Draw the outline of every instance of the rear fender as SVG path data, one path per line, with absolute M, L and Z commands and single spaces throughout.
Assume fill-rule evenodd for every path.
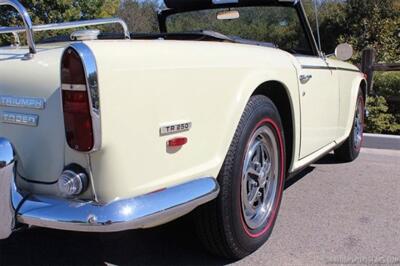
M 227 131 L 226 134 L 230 137 L 225 139 L 228 141 L 224 143 L 224 154 L 226 154 L 228 150 L 234 134 L 239 123 L 242 114 L 250 98 L 259 87 L 266 83 L 271 81 L 280 83 L 285 90 L 289 98 L 293 121 L 292 120 L 293 130 L 293 143 L 287 145 L 293 145 L 293 155 L 299 154 L 300 144 L 300 116 L 299 93 L 295 69 L 292 74 L 288 74 L 283 77 L 275 71 L 270 71 L 256 72 L 252 73 L 244 79 L 237 93 L 236 99 L 239 103 L 240 107 L 238 110 L 236 103 L 232 103 L 231 111 L 227 114 L 228 118 L 225 120 L 231 122 L 226 124 Z M 292 158 L 292 164 L 296 158 Z M 287 73 L 291 71 L 286 71 Z

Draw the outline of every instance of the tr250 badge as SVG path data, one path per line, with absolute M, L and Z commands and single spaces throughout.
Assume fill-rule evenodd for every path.
M 176 122 L 174 123 L 163 125 L 160 127 L 160 135 L 162 136 L 177 133 L 187 131 L 191 129 L 192 125 L 192 123 L 190 122 Z

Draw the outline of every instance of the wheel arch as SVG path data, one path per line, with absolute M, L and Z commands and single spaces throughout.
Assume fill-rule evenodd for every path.
M 284 84 L 279 81 L 266 81 L 258 86 L 254 91 L 251 96 L 259 95 L 263 95 L 269 98 L 275 104 L 277 108 L 282 121 L 282 125 L 284 130 L 284 134 L 286 150 L 286 170 L 290 170 L 294 162 L 295 140 L 295 120 L 293 102 L 292 102 L 288 88 Z

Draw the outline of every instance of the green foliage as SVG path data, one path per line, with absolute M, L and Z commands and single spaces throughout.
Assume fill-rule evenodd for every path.
M 374 93 L 385 97 L 398 97 L 400 100 L 400 72 L 375 72 L 374 77 Z
M 385 98 L 381 96 L 375 97 L 368 97 L 367 102 L 367 106 L 369 115 L 366 119 L 366 132 L 376 133 L 395 134 L 400 134 L 400 123 L 396 122 L 396 119 L 394 115 L 388 112 L 389 109 L 386 102 Z
M 354 63 L 360 63 L 361 57 L 361 53 L 364 48 L 371 47 L 375 48 L 378 52 L 377 58 L 379 62 L 400 62 L 400 43 L 399 39 L 400 27 L 400 0 L 351 0 L 303 0 L 311 25 L 315 28 L 315 16 L 312 1 L 320 2 L 319 9 L 320 30 L 323 50 L 328 54 L 333 52 L 338 43 L 349 42 L 355 50 Z
M 400 72 L 376 72 L 374 79 L 374 93 L 377 95 L 383 96 L 386 100 L 388 104 L 389 112 L 394 115 L 397 124 L 400 124 Z
M 156 0 L 139 1 L 133 0 L 127 0 L 122 2 L 120 8 L 118 9 L 117 16 L 125 20 L 128 25 L 129 29 L 133 32 L 158 32 L 158 28 L 157 11 L 160 7 L 159 2 Z
M 120 5 L 120 0 L 21 0 L 21 2 L 27 9 L 34 25 L 40 24 L 57 23 L 62 22 L 96 18 L 109 17 L 114 15 Z M 0 6 L 0 25 L 5 26 L 23 25 L 22 21 L 15 11 L 15 10 L 7 6 Z M 56 36 L 60 34 L 60 31 L 56 32 L 51 32 L 35 33 L 35 36 L 39 39 L 52 36 Z M 9 41 L 9 37 L 0 36 L 0 44 Z
M 320 7 L 320 30 L 322 45 L 322 50 L 329 54 L 333 53 L 336 47 L 340 43 L 339 37 L 344 31 L 346 18 L 346 2 L 338 1 L 327 0 L 322 3 Z
M 364 48 L 369 47 L 375 48 L 378 52 L 377 57 L 377 61 L 382 62 L 393 62 L 400 61 L 400 55 L 398 51 L 400 50 L 399 34 L 400 24 L 400 10 L 393 0 L 347 0 L 343 8 L 336 11 L 343 13 L 345 19 L 340 19 L 337 30 L 340 34 L 338 38 L 339 42 L 347 42 L 353 45 L 356 52 L 354 62 L 359 63 L 361 60 L 361 53 Z

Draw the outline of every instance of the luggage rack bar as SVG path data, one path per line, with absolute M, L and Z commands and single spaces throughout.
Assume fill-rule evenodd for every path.
M 77 21 L 71 22 L 57 23 L 41 25 L 33 25 L 30 17 L 27 11 L 23 5 L 17 0 L 0 0 L 0 6 L 5 5 L 11 6 L 18 11 L 19 15 L 21 16 L 24 23 L 25 27 L 0 27 L 0 34 L 13 34 L 14 38 L 18 33 L 22 32 L 26 32 L 27 36 L 27 42 L 29 47 L 29 51 L 31 55 L 35 54 L 37 52 L 36 47 L 34 40 L 34 32 L 56 30 L 67 29 L 99 25 L 112 24 L 120 24 L 123 29 L 125 38 L 130 40 L 130 33 L 127 25 L 122 19 L 118 18 L 108 18 L 88 20 Z

